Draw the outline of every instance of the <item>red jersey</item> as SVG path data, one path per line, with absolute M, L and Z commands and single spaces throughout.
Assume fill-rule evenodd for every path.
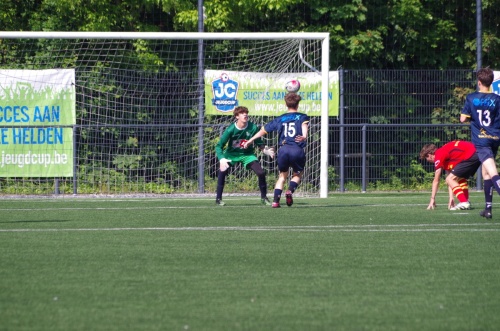
M 473 143 L 466 141 L 452 141 L 435 150 L 435 158 L 434 162 L 435 170 L 441 168 L 446 171 L 450 171 L 459 163 L 472 157 L 476 151 L 476 149 Z

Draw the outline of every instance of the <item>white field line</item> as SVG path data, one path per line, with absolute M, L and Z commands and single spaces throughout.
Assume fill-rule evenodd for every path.
M 156 206 L 134 207 L 62 207 L 34 208 L 0 208 L 0 212 L 3 211 L 40 211 L 63 210 L 140 210 L 163 209 L 219 209 L 236 208 L 240 209 L 245 208 L 256 208 L 256 205 L 248 205 L 244 206 L 240 205 L 230 206 L 227 205 L 223 207 L 217 206 L 215 204 L 212 206 Z M 337 204 L 333 205 L 309 204 L 302 206 L 298 204 L 293 208 L 311 208 L 318 207 L 316 208 L 331 207 L 375 207 L 416 206 L 428 206 L 428 204 L 418 204 L 412 203 L 414 204 Z M 264 208 L 270 208 L 267 206 L 258 206 Z M 453 214 L 459 214 L 458 212 Z
M 0 232 L 54 232 L 93 231 L 282 231 L 305 232 L 500 232 L 500 223 L 472 223 L 470 224 L 427 224 L 405 225 L 337 225 L 315 226 L 232 226 L 210 227 L 127 227 L 105 228 L 66 228 L 58 229 L 54 228 L 40 229 L 0 229 Z

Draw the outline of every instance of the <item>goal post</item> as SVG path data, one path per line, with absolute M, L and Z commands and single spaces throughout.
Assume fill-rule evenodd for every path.
M 10 158 L 2 165 L 20 168 L 21 155 L 28 155 L 36 130 L 47 130 L 54 127 L 72 131 L 73 137 L 69 155 L 73 155 L 73 174 L 52 172 L 30 176 L 30 169 L 43 169 L 28 159 L 21 159 L 27 172 L 21 178 L 7 174 L 11 192 L 25 192 L 36 181 L 45 183 L 48 190 L 55 180 L 62 182 L 63 193 L 128 194 L 215 193 L 217 165 L 214 147 L 223 130 L 233 121 L 230 108 L 221 109 L 214 105 L 214 88 L 211 84 L 223 74 L 238 84 L 236 97 L 232 102 L 249 107 L 251 120 L 261 125 L 286 110 L 283 99 L 284 81 L 292 77 L 301 80 L 303 97 L 299 110 L 311 114 L 311 124 L 304 181 L 297 193 L 307 195 L 326 197 L 328 193 L 328 125 L 332 110 L 331 73 L 329 69 L 329 33 L 190 33 L 118 32 L 24 32 L 2 31 L 0 35 L 0 82 L 9 81 L 9 97 L 5 89 L 0 90 L 0 108 L 9 110 L 26 105 L 24 113 L 26 121 L 0 121 L 0 129 L 5 132 L 4 151 Z M 56 109 L 62 112 L 69 111 L 66 107 L 58 108 L 57 96 L 49 107 L 44 99 L 36 100 L 44 93 L 25 94 L 27 85 L 36 90 L 41 70 L 74 70 L 74 123 L 47 121 L 33 122 L 35 108 L 47 111 L 46 118 Z M 225 193 L 254 193 L 258 191 L 254 174 L 238 168 L 228 178 Z M 261 162 L 268 173 L 268 186 L 272 188 L 277 175 L 276 163 L 259 154 Z M 42 149 L 47 147 L 48 167 L 53 167 L 55 146 L 48 146 L 38 137 Z M 14 139 L 20 127 L 29 136 L 21 145 Z M 275 136 L 265 138 L 268 145 L 277 145 Z M 6 77 L 13 73 L 21 75 L 16 78 Z M 46 86 L 56 86 L 49 80 Z M 25 97 L 36 101 L 24 102 Z M 204 45 L 200 53 L 200 40 Z

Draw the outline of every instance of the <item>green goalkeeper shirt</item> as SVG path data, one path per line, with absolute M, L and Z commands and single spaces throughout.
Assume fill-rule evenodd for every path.
M 234 122 L 225 130 L 216 146 L 216 154 L 219 161 L 223 158 L 230 159 L 233 157 L 238 157 L 248 155 L 254 155 L 254 148 L 251 146 L 245 150 L 241 145 L 244 141 L 248 140 L 252 137 L 259 131 L 259 127 L 252 122 L 247 122 L 246 128 L 240 130 Z M 263 145 L 263 139 L 259 138 L 254 141 L 255 145 L 259 146 Z

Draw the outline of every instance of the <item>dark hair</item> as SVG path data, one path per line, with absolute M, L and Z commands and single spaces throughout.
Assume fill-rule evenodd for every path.
M 429 156 L 427 155 L 433 155 L 437 149 L 436 145 L 432 144 L 425 144 L 419 154 L 421 160 L 425 159 Z
M 482 85 L 486 87 L 490 87 L 494 79 L 494 74 L 493 70 L 488 67 L 484 68 L 478 69 L 477 76 L 478 81 L 480 81 Z
M 235 108 L 233 112 L 234 117 L 237 117 L 239 114 L 244 113 L 248 114 L 249 112 L 248 108 L 243 106 L 239 106 Z
M 297 94 L 292 92 L 285 95 L 285 102 L 287 107 L 290 108 L 297 110 L 299 105 L 299 103 L 301 100 L 301 96 Z

